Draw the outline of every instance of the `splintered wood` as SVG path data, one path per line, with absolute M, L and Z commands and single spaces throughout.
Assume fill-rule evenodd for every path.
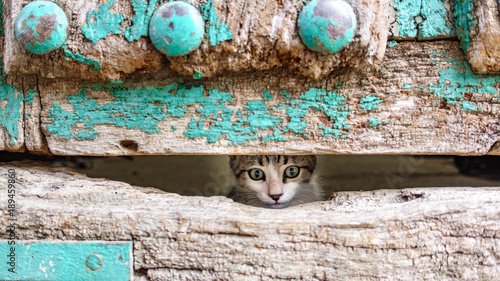
M 500 273 L 500 191 L 496 188 L 427 188 L 335 193 L 330 200 L 279 210 L 265 209 L 241 205 L 223 197 L 186 197 L 101 179 L 91 179 L 67 170 L 41 167 L 31 164 L 3 164 L 0 168 L 0 176 L 6 179 L 9 168 L 15 170 L 17 181 L 17 236 L 21 239 L 133 241 L 134 271 L 145 273 L 150 280 L 253 280 L 257 279 L 282 280 L 296 279 L 315 280 L 395 280 L 420 278 L 424 280 L 494 280 Z M 0 220 L 0 238 L 6 235 L 6 220 Z M 6 183 L 0 183 L 0 192 L 6 192 Z
M 318 79 L 326 76 L 336 69 L 366 67 L 381 61 L 384 54 L 388 30 L 387 1 L 363 0 L 353 0 L 349 1 L 357 13 L 358 25 L 355 38 L 348 47 L 332 55 L 320 55 L 307 49 L 301 42 L 297 32 L 297 17 L 302 8 L 307 2 L 303 0 L 283 1 L 275 0 L 263 2 L 256 0 L 243 0 L 229 1 L 225 0 L 205 1 L 194 0 L 188 2 L 201 12 L 206 22 L 206 37 L 199 49 L 186 56 L 168 58 L 156 50 L 148 37 L 148 28 L 149 20 L 155 8 L 156 0 L 144 1 L 115 0 L 105 3 L 97 0 L 85 1 L 60 0 L 57 4 L 63 7 L 68 16 L 70 30 L 67 44 L 61 49 L 45 55 L 33 55 L 23 49 L 14 36 L 13 25 L 9 24 L 5 26 L 6 49 L 4 59 L 6 72 L 10 75 L 23 75 L 34 74 L 46 78 L 76 78 L 84 80 L 98 81 L 123 80 L 137 73 L 149 73 L 163 70 L 167 76 L 193 76 L 196 72 L 205 77 L 211 77 L 225 71 L 236 72 L 273 69 L 279 67 L 287 68 L 301 75 Z M 5 1 L 5 23 L 13 23 L 17 14 L 29 1 L 10 1 Z
M 402 42 L 387 51 L 382 66 L 371 72 L 348 71 L 320 81 L 314 81 L 279 71 L 228 76 L 199 82 L 194 80 L 172 81 L 147 87 L 141 86 L 87 85 L 78 83 L 39 81 L 42 108 L 41 125 L 50 151 L 55 154 L 76 155 L 189 154 L 297 154 L 303 153 L 324 154 L 352 153 L 391 154 L 443 154 L 486 155 L 498 139 L 500 106 L 499 97 L 500 77 L 475 75 L 471 70 L 456 41 L 438 42 Z
M 307 49 L 298 36 L 296 20 L 306 1 L 270 1 L 264 6 L 258 1 L 189 1 L 204 17 L 206 33 L 200 48 L 187 56 L 167 57 L 156 50 L 148 37 L 147 24 L 159 1 L 74 1 L 57 2 L 67 14 L 70 25 L 68 42 L 60 49 L 45 55 L 34 55 L 23 49 L 14 36 L 13 20 L 28 1 L 4 1 L 5 24 L 2 48 L 6 74 L 0 80 L 0 150 L 27 151 L 42 154 L 72 155 L 231 154 L 434 154 L 473 155 L 498 154 L 500 76 L 474 73 L 496 70 L 499 20 L 496 1 L 390 1 L 348 0 L 358 19 L 353 42 L 333 55 L 321 55 Z

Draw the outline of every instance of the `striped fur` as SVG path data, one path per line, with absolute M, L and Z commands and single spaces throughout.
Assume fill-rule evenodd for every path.
M 230 166 L 236 178 L 236 183 L 228 197 L 232 198 L 234 201 L 253 206 L 272 208 L 283 208 L 289 206 L 320 200 L 322 199 L 322 191 L 318 183 L 318 177 L 313 173 L 316 166 L 316 156 L 304 156 L 296 155 L 292 156 L 276 155 L 257 155 L 253 156 L 230 156 Z M 285 169 L 291 166 L 296 166 L 300 168 L 299 175 L 295 178 L 288 178 L 284 176 Z M 249 172 L 253 168 L 263 169 L 265 176 L 263 180 L 254 180 L 250 177 Z M 282 194 L 277 201 L 271 198 L 272 193 L 276 193 Z

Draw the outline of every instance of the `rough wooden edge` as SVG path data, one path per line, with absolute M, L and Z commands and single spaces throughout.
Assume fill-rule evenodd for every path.
M 481 122 L 488 119 L 488 124 L 481 123 L 478 127 L 480 132 L 476 135 L 472 134 L 466 137 L 474 139 L 475 141 L 472 146 L 468 143 L 449 141 L 449 143 L 461 143 L 458 149 L 450 149 L 445 146 L 450 144 L 444 144 L 445 147 L 437 147 L 433 144 L 421 145 L 420 149 L 410 150 L 409 147 L 416 147 L 412 144 L 405 148 L 396 143 L 395 149 L 387 149 L 388 146 L 376 147 L 366 150 L 355 151 L 351 148 L 344 149 L 339 146 L 330 144 L 328 147 L 321 147 L 304 151 L 304 149 L 283 148 L 278 144 L 272 144 L 268 151 L 276 151 L 276 153 L 350 153 L 392 153 L 419 154 L 423 153 L 438 154 L 483 155 L 487 153 L 494 155 L 498 154 L 496 147 L 493 146 L 498 139 L 498 126 L 496 110 L 498 98 L 489 99 L 487 94 L 485 95 L 466 92 L 461 100 L 456 101 L 452 100 L 456 104 L 468 106 L 461 109 L 468 111 L 471 108 L 480 109 L 478 114 L 470 114 L 466 113 L 458 114 L 454 113 L 453 119 L 462 118 L 460 121 L 466 120 L 471 126 L 459 129 L 454 128 L 459 135 L 459 130 L 468 130 L 472 127 L 476 128 L 474 123 Z M 13 134 L 14 130 L 7 131 L 6 126 L 0 126 L 0 149 L 12 151 L 22 151 L 26 149 L 33 152 L 46 154 L 50 152 L 45 140 L 45 136 L 41 132 L 44 127 L 40 128 L 40 120 L 44 116 L 36 117 L 40 110 L 37 104 L 39 91 L 35 91 L 34 100 L 32 106 L 27 99 L 21 106 L 18 111 L 13 113 L 9 118 L 17 114 L 21 117 L 16 120 L 17 124 L 10 128 L 16 128 L 19 134 Z M 148 151 L 133 151 L 122 148 L 118 149 L 119 151 L 109 152 L 107 148 L 96 154 L 117 155 L 146 154 L 191 153 L 210 153 L 212 150 L 212 146 L 203 151 L 184 150 L 178 146 L 171 150 L 161 147 L 159 149 Z M 422 93 L 417 87 L 421 87 L 421 79 L 414 83 L 414 79 L 403 76 L 407 74 L 413 75 L 413 71 L 408 73 L 404 73 L 401 78 L 400 88 L 409 86 L 402 91 L 405 96 L 408 93 L 416 97 L 420 98 Z M 377 85 L 370 85 L 372 78 L 369 74 L 355 78 L 362 84 L 368 82 L 368 85 L 361 85 L 363 90 L 377 94 L 385 91 Z M 422 43 L 415 43 L 415 47 L 420 46 L 427 54 L 430 59 L 430 63 L 434 65 L 434 61 L 451 60 L 457 58 L 457 56 L 443 56 L 434 52 L 429 53 L 428 44 L 418 45 Z M 26 77 L 14 77 L 9 79 L 9 85 L 11 84 L 22 88 L 26 100 L 31 94 L 26 91 L 26 85 L 33 85 L 33 83 L 25 83 L 32 78 Z M 54 150 L 56 154 L 93 154 L 88 151 L 97 151 L 92 145 L 85 151 L 79 147 L 80 143 L 76 143 L 75 148 L 78 151 L 56 148 Z M 438 12 L 446 10 L 446 23 L 452 20 L 451 10 L 453 5 L 447 1 L 442 1 L 443 7 L 438 7 L 431 16 L 436 16 Z M 381 127 L 375 122 L 382 121 L 376 115 L 375 118 L 368 118 L 361 119 L 361 123 L 366 127 L 375 131 Z M 332 81 L 336 82 L 339 74 L 336 74 L 318 83 L 310 83 L 310 81 L 301 81 L 305 84 L 312 84 L 324 88 L 330 86 Z M 216 153 L 248 153 L 249 151 L 245 149 L 227 149 Z M 145 135 L 140 132 L 126 132 L 138 139 L 148 138 L 150 135 Z M 362 136 L 370 139 L 372 137 L 379 138 L 381 134 L 373 134 L 369 133 Z M 401 14 L 391 14 L 392 21 L 401 20 Z M 388 54 L 391 55 L 391 48 L 397 48 L 396 42 L 390 42 Z M 0 107 L 5 107 L 6 103 L 14 104 L 10 101 L 0 100 Z M 124 134 L 116 136 L 112 141 L 116 148 L 117 140 Z M 414 62 L 401 60 L 401 62 L 415 67 Z M 413 122 L 402 120 L 401 125 L 407 126 Z M 213 86 L 219 82 L 212 81 L 205 84 Z M 408 18 L 409 22 L 414 22 L 417 16 Z M 436 76 L 438 71 L 440 73 L 446 69 L 437 69 L 433 76 Z M 398 38 L 394 37 L 392 39 L 404 40 L 412 38 Z M 457 61 L 449 61 L 448 64 L 461 63 Z M 450 106 L 448 98 L 445 97 L 446 102 L 446 106 Z M 200 141 L 197 145 L 203 146 L 204 142 Z M 230 79 L 219 79 L 219 81 L 230 80 L 232 78 L 226 77 Z M 448 38 L 456 36 L 452 32 Z M 439 116 L 434 115 L 428 118 L 432 119 Z M 491 115 L 492 118 L 485 118 L 485 115 Z M 411 5 L 405 9 L 411 11 Z M 466 0 L 464 5 L 473 0 Z M 417 8 L 418 13 L 422 13 L 422 7 L 419 11 Z M 400 52 L 401 56 L 405 55 L 405 52 Z M 362 146 L 357 145 L 353 145 L 354 148 Z M 415 68 L 422 67 L 418 64 Z M 394 8 L 394 2 L 390 5 Z M 437 27 L 430 24 L 429 27 Z M 496 76 L 488 76 L 493 79 Z M 481 127 L 487 127 L 486 131 Z M 433 39 L 432 36 L 426 39 Z M 423 91 L 424 95 L 429 94 Z M 376 133 L 383 133 L 383 130 Z M 370 124 L 370 120 L 375 121 Z M 48 84 L 53 81 L 47 81 Z M 406 100 L 410 102 L 411 98 Z M 414 132 L 412 128 L 410 133 Z M 299 147 L 305 147 L 300 144 Z M 29 90 L 31 86 L 27 86 Z M 350 89 L 346 88 L 346 92 Z M 480 12 L 475 11 L 476 14 Z
M 173 81 L 148 89 L 142 86 L 87 85 L 39 80 L 42 102 L 41 124 L 51 153 L 66 155 L 213 154 L 429 154 L 486 155 L 498 138 L 500 77 L 476 75 L 471 70 L 457 41 L 402 42 L 388 49 L 383 63 L 377 70 L 368 72 L 342 72 L 321 81 L 313 81 L 284 72 L 251 73 L 198 81 L 192 80 Z M 167 96 L 178 92 L 180 103 Z M 147 117 L 147 122 L 137 122 L 138 115 Z M 200 102 L 190 97 L 201 94 Z M 304 111 L 297 111 L 299 106 L 305 106 Z M 219 101 L 211 103 L 211 95 Z M 324 98 L 327 94 L 334 98 L 328 100 Z M 202 109 L 213 113 L 200 113 Z
M 302 0 L 285 1 L 273 0 L 262 3 L 256 0 L 193 0 L 189 3 L 199 9 L 205 19 L 206 35 L 198 49 L 187 55 L 176 57 L 167 57 L 155 49 L 148 36 L 149 20 L 153 11 L 162 1 L 136 1 L 120 0 L 105 2 L 95 0 L 87 1 L 58 1 L 58 5 L 66 12 L 69 22 L 69 39 L 64 48 L 45 55 L 33 55 L 25 51 L 15 38 L 13 28 L 13 23 L 17 15 L 27 1 L 6 0 L 6 45 L 5 60 L 6 72 L 10 75 L 38 75 L 42 77 L 66 79 L 73 78 L 91 81 L 122 81 L 135 72 L 151 72 L 169 68 L 170 79 L 179 75 L 210 77 L 221 74 L 225 71 L 236 72 L 272 69 L 278 67 L 288 68 L 300 75 L 317 79 L 329 75 L 333 70 L 347 67 L 364 68 L 379 62 L 383 57 L 388 29 L 387 0 L 346 0 L 354 9 L 358 19 L 353 41 L 347 46 L 334 54 L 321 55 L 307 49 L 301 41 L 297 31 L 297 18 L 303 7 L 308 1 Z M 93 13 L 107 20 L 106 24 L 99 21 L 92 25 L 87 13 Z M 145 31 L 130 37 L 130 33 L 138 30 Z M 80 63 L 74 60 L 79 57 Z
M 14 152 L 21 152 L 25 150 L 24 133 L 24 120 L 23 116 L 24 112 L 23 94 L 21 88 L 11 86 L 13 85 L 21 85 L 22 77 L 8 77 L 5 75 L 3 62 L 4 52 L 4 45 L 5 41 L 3 21 L 4 17 L 2 13 L 3 11 L 3 2 L 0 2 L 0 19 L 2 20 L 0 23 L 0 113 L 0 150 L 4 150 Z
M 425 188 L 336 193 L 331 200 L 280 210 L 264 209 L 240 205 L 222 197 L 185 197 L 101 179 L 91 179 L 67 170 L 42 167 L 32 164 L 18 163 L 0 165 L 0 176 L 6 179 L 10 168 L 15 171 L 17 235 L 18 239 L 59 240 L 87 240 L 134 241 L 135 272 L 146 272 L 150 280 L 187 280 L 203 278 L 226 280 L 282 279 L 299 278 L 306 280 L 399 280 L 403 279 L 442 280 L 494 280 L 500 273 L 500 188 Z M 0 220 L 0 239 L 7 239 L 5 220 Z M 3 180 L 0 184 L 0 193 L 7 194 L 7 184 Z M 4 209 L 3 213 L 6 219 L 9 213 Z
M 496 0 L 466 0 L 458 2 L 456 11 L 457 27 L 461 41 L 461 46 L 467 54 L 467 58 L 473 70 L 478 73 L 500 73 L 500 3 Z

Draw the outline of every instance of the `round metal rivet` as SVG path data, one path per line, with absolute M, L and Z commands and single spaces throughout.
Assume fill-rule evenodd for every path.
M 299 15 L 298 22 L 298 32 L 304 44 L 311 50 L 324 54 L 333 54 L 349 44 L 353 37 L 357 25 L 356 16 L 351 6 L 347 3 L 341 0 L 313 0 L 305 6 Z
M 62 46 L 67 39 L 68 25 L 68 20 L 63 10 L 54 3 L 46 1 L 35 1 L 27 5 L 21 10 L 16 19 L 14 27 L 15 31 L 15 36 L 22 46 L 31 52 L 37 54 L 45 54 Z
M 88 256 L 85 262 L 87 267 L 90 271 L 97 271 L 101 269 L 102 265 L 102 258 L 97 254 L 92 254 Z
M 159 7 L 155 12 L 150 21 L 149 35 L 153 43 L 158 50 L 168 56 L 180 56 L 185 55 L 199 47 L 203 38 L 205 30 L 204 25 L 204 21 L 198 10 L 191 5 L 184 2 L 174 1 L 165 4 Z

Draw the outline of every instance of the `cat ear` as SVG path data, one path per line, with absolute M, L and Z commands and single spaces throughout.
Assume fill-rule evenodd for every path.
M 317 163 L 317 159 L 316 155 L 305 155 L 307 156 L 302 156 L 304 157 L 303 160 L 307 162 L 305 163 L 308 163 L 309 167 L 312 171 L 315 169 Z
M 235 166 L 234 166 L 238 156 L 232 155 L 230 155 L 229 158 L 230 158 L 229 161 L 230 166 L 234 171 Z

